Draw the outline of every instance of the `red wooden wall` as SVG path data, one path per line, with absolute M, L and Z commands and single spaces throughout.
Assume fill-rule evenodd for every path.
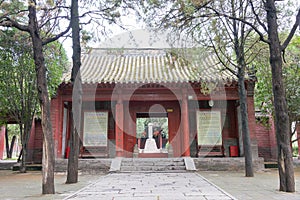
M 272 118 L 268 119 L 267 124 L 262 123 L 259 119 L 261 117 L 257 117 L 256 124 L 255 129 L 256 127 L 256 135 L 258 146 L 258 153 L 259 157 L 263 157 L 265 160 L 266 161 L 275 161 L 277 158 L 277 152 L 276 139 L 274 126 Z
M 5 128 L 6 130 L 5 126 L 1 126 L 3 127 L 0 127 L 0 159 L 3 159 L 4 150 L 5 146 Z

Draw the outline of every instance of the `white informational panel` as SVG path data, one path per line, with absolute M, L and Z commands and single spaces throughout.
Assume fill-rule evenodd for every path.
M 222 112 L 213 110 L 214 111 L 197 111 L 197 127 L 198 145 L 210 145 L 208 146 L 222 145 L 222 139 L 221 118 L 221 113 Z
M 84 123 L 83 142 L 83 146 L 107 146 L 108 123 L 108 112 L 103 111 L 105 112 L 84 112 Z

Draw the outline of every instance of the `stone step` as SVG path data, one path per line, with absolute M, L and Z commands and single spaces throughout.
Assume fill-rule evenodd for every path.
M 121 166 L 121 172 L 131 172 L 144 171 L 146 172 L 150 171 L 159 172 L 168 171 L 166 172 L 173 171 L 177 171 L 175 172 L 181 171 L 185 171 L 185 166 Z
M 163 158 L 140 158 L 136 159 L 135 158 L 131 159 L 122 159 L 122 161 L 120 171 L 123 172 L 184 172 L 186 169 L 185 162 L 184 164 L 184 159 L 180 158 L 175 158 L 169 159 L 171 158 L 165 159 L 167 158 L 161 159 Z
M 141 158 L 137 159 L 122 159 L 122 166 L 136 166 L 147 165 L 151 166 L 158 165 L 164 166 L 168 165 L 172 165 L 176 166 L 177 165 L 181 166 L 184 165 L 184 160 L 182 159 L 170 160 L 172 159 L 148 159 L 150 158 L 144 159 L 140 159 Z

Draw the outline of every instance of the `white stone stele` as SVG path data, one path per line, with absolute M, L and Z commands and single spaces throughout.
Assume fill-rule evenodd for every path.
M 149 138 L 146 140 L 145 147 L 145 148 L 141 150 L 143 150 L 142 153 L 159 153 L 161 152 L 160 149 L 157 148 L 155 140 L 153 138 Z
M 148 125 L 148 137 L 149 137 L 146 141 L 144 149 L 140 149 L 140 152 L 138 153 L 161 153 L 161 150 L 157 148 L 156 143 L 154 138 L 153 140 L 153 125 L 154 124 L 150 123 Z
M 153 138 L 153 123 L 149 123 L 148 126 L 148 138 Z

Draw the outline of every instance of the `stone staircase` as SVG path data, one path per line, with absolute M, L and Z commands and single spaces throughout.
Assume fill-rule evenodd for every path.
M 112 163 L 111 165 L 110 172 L 179 172 L 194 171 L 196 170 L 193 162 L 191 158 L 116 158 Z

